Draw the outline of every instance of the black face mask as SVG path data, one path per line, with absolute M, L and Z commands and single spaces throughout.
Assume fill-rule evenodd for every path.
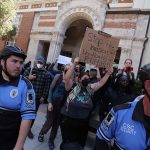
M 82 85 L 86 87 L 88 85 L 90 81 L 89 79 L 85 79 L 83 80 L 82 81 Z
M 63 68 L 61 68 L 62 73 L 65 69 Z
M 75 72 L 79 72 L 79 69 L 75 68 Z
M 65 73 L 69 70 L 64 70 L 64 74 L 67 74 Z

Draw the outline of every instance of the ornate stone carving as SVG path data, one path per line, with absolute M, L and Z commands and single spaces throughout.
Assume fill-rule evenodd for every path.
M 77 7 L 71 8 L 67 10 L 57 18 L 56 25 L 57 28 L 65 31 L 72 22 L 79 19 L 85 19 L 92 23 L 94 29 L 98 30 L 102 29 L 102 24 L 103 24 L 100 19 L 100 17 L 92 8 L 84 6 L 81 6 Z

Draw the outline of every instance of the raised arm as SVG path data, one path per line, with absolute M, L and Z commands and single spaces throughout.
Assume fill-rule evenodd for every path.
M 73 84 L 73 81 L 71 79 L 73 73 L 76 65 L 77 65 L 79 61 L 79 57 L 78 57 L 74 59 L 74 62 L 71 66 L 66 73 L 64 77 L 65 83 L 65 88 L 68 92 L 70 90 Z
M 104 77 L 99 81 L 93 84 L 91 84 L 91 87 L 95 93 L 98 89 L 99 91 L 99 87 L 100 88 L 106 83 L 110 76 L 113 72 L 113 68 L 110 68 L 106 73 Z
M 96 67 L 97 73 L 97 77 L 100 81 L 101 78 L 100 71 L 98 67 Z

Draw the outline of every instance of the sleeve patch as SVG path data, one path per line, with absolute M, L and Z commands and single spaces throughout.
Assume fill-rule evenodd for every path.
M 27 107 L 33 107 L 34 105 L 35 96 L 33 92 L 32 91 L 28 91 L 27 94 L 26 103 Z
M 110 111 L 106 117 L 103 122 L 104 128 L 108 130 L 110 126 L 113 122 L 115 117 L 113 113 L 111 112 Z

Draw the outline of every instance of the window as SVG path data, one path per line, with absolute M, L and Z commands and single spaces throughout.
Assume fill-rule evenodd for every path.
M 116 53 L 115 60 L 114 59 L 115 64 L 119 64 L 120 57 L 121 53 L 121 48 L 119 46 L 118 49 Z
M 113 5 L 114 4 L 118 3 L 118 0 L 112 0 Z
M 22 18 L 22 14 L 17 14 L 16 18 L 13 20 L 13 24 L 16 28 L 17 32 L 19 29 L 19 28 Z
M 6 41 L 5 46 L 15 46 L 16 42 L 14 41 Z

